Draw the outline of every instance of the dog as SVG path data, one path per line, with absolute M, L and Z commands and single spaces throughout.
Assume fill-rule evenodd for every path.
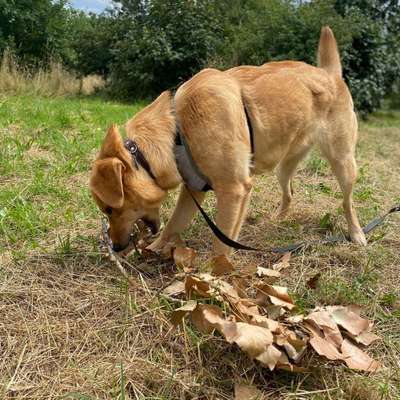
M 90 180 L 90 189 L 98 207 L 109 217 L 109 234 L 115 251 L 120 251 L 128 246 L 133 223 L 141 218 L 155 234 L 160 228 L 159 209 L 169 190 L 181 185 L 181 191 L 173 214 L 158 238 L 148 248 L 154 251 L 162 249 L 172 238 L 177 237 L 190 223 L 196 211 L 196 206 L 179 172 L 174 151 L 177 125 L 184 137 L 196 167 L 209 181 L 216 195 L 217 209 L 216 224 L 225 235 L 234 240 L 238 238 L 251 195 L 253 175 L 274 169 L 283 192 L 278 215 L 283 216 L 288 212 L 292 197 L 292 179 L 298 164 L 309 151 L 313 144 L 317 144 L 328 161 L 340 185 L 343 195 L 343 205 L 351 240 L 360 245 L 367 245 L 352 202 L 352 192 L 357 176 L 355 153 L 358 127 L 351 94 L 342 77 L 342 67 L 335 37 L 329 27 L 323 27 L 320 35 L 317 67 L 295 61 L 270 62 L 260 66 L 240 66 L 228 70 L 204 69 L 180 86 L 175 95 L 168 91 L 163 92 L 158 98 L 126 123 L 127 136 L 132 139 L 146 161 L 147 168 L 134 162 L 116 127 L 112 126 L 107 133 L 98 156 L 93 165 Z M 213 255 L 229 255 L 230 248 L 214 237 Z M 194 197 L 200 205 L 206 193 L 192 190 Z

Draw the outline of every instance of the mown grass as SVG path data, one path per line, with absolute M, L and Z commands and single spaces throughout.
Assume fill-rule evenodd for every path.
M 133 274 L 136 288 L 130 287 L 107 260 L 98 248 L 99 215 L 87 189 L 89 166 L 99 148 L 107 126 L 111 123 L 123 123 L 143 106 L 113 103 L 97 98 L 47 98 L 32 96 L 1 96 L 0 101 L 0 350 L 0 398 L 23 399 L 77 398 L 82 399 L 231 399 L 234 381 L 240 378 L 254 381 L 270 399 L 299 399 L 398 400 L 400 395 L 400 294 L 399 290 L 400 238 L 399 216 L 395 215 L 370 235 L 368 248 L 359 248 L 350 244 L 334 246 L 315 246 L 294 257 L 280 284 L 288 286 L 295 298 L 299 310 L 306 311 L 318 305 L 359 303 L 364 306 L 364 314 L 377 322 L 376 330 L 384 339 L 371 347 L 372 354 L 386 365 L 383 371 L 371 376 L 348 370 L 342 365 L 327 362 L 311 354 L 306 358 L 312 372 L 302 375 L 266 371 L 218 338 L 201 335 L 188 325 L 177 331 L 169 332 L 168 314 L 172 306 L 156 292 L 172 277 L 171 263 L 155 266 L 152 278 Z M 284 222 L 271 218 L 280 198 L 276 180 L 271 174 L 258 178 L 248 218 L 241 236 L 242 241 L 258 247 L 316 238 L 345 229 L 339 188 L 326 163 L 315 152 L 302 164 L 295 181 L 295 197 L 292 212 Z M 360 171 L 355 200 L 363 224 L 400 201 L 400 113 L 375 114 L 369 122 L 362 124 L 357 155 Z M 199 250 L 200 259 L 205 262 L 210 245 L 210 232 L 198 216 L 185 235 L 189 245 Z M 238 253 L 233 256 L 238 267 L 251 263 L 266 266 L 275 260 L 273 256 Z M 321 275 L 316 290 L 308 288 L 305 282 L 320 271 Z M 172 193 L 163 211 L 165 217 L 172 210 L 176 194 Z M 206 207 L 212 212 L 213 200 L 210 195 Z

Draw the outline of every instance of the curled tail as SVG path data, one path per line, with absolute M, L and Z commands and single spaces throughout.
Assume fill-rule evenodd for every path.
M 338 49 L 336 40 L 332 31 L 328 26 L 324 26 L 321 30 L 317 56 L 318 64 L 319 67 L 326 70 L 329 74 L 334 75 L 342 76 L 342 68 Z

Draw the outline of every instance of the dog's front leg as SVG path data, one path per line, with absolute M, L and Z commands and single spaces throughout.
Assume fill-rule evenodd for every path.
M 217 226 L 229 237 L 234 240 L 238 238 L 243 221 L 246 215 L 247 209 L 251 194 L 252 185 L 250 179 L 248 182 L 231 185 L 221 188 L 216 189 L 215 191 L 217 199 L 217 208 L 218 208 L 216 220 Z M 216 238 L 214 238 L 213 251 L 215 255 L 229 255 L 231 248 L 225 245 Z
M 183 232 L 190 223 L 197 209 L 196 205 L 184 185 L 182 185 L 178 200 L 172 215 L 165 227 L 161 233 L 159 238 L 149 245 L 147 248 L 153 251 L 160 250 L 173 238 L 179 237 L 180 233 Z M 201 204 L 204 200 L 205 194 L 204 192 L 192 192 L 197 201 Z

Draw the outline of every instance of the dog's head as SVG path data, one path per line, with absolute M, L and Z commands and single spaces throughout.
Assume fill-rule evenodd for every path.
M 109 234 L 115 251 L 120 251 L 128 246 L 133 225 L 139 218 L 150 228 L 153 234 L 158 232 L 160 225 L 159 209 L 162 201 L 166 197 L 166 192 L 158 186 L 143 168 L 134 166 L 130 153 L 125 149 L 122 139 L 116 127 L 112 126 L 108 131 L 97 159 L 93 164 L 90 179 L 90 187 L 93 197 L 101 211 L 108 216 L 110 227 Z

